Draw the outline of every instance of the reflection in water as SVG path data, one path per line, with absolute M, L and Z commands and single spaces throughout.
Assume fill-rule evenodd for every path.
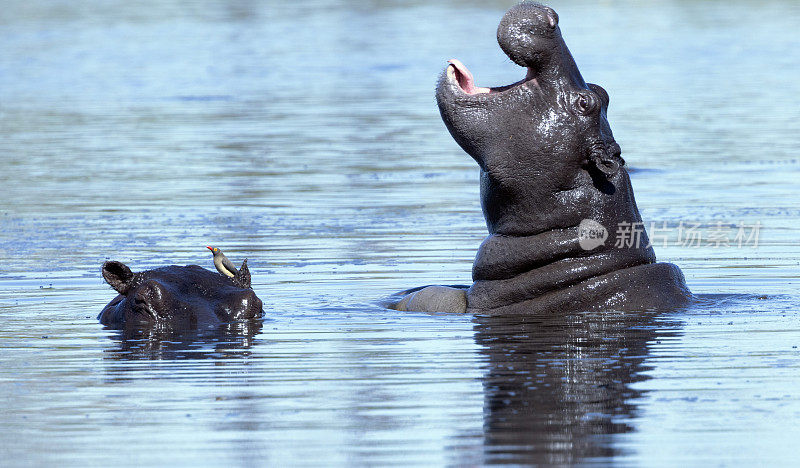
M 191 330 L 177 330 L 165 327 L 130 327 L 120 330 L 119 334 L 111 337 L 118 342 L 118 347 L 108 350 L 107 358 L 115 360 L 166 360 L 224 358 L 244 357 L 250 354 L 248 350 L 258 341 L 254 337 L 262 330 L 262 321 L 248 321 L 224 324 L 211 328 Z
M 632 431 L 629 421 L 637 416 L 636 399 L 643 395 L 630 384 L 648 379 L 644 372 L 650 369 L 645 363 L 649 345 L 661 339 L 679 336 L 681 323 L 653 313 L 605 312 L 542 316 L 478 316 L 475 320 L 476 339 L 488 361 L 488 371 L 484 378 L 484 456 L 488 462 L 533 463 L 577 463 L 591 457 L 611 457 L 619 454 L 611 436 Z

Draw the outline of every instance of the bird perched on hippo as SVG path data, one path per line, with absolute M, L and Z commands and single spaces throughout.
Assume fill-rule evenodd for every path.
M 262 303 L 251 287 L 251 278 L 246 259 L 240 268 L 216 273 L 196 265 L 182 266 L 175 265 L 134 273 L 125 264 L 115 261 L 106 261 L 102 267 L 102 275 L 106 282 L 120 294 L 106 305 L 98 317 L 102 324 L 112 326 L 149 325 L 156 324 L 185 329 L 211 326 L 226 323 L 260 318 L 263 314 Z M 213 250 L 216 259 L 220 249 Z M 232 269 L 232 264 L 226 259 Z
M 584 81 L 561 35 L 558 16 L 553 9 L 530 1 L 513 6 L 503 17 L 496 33 L 500 47 L 513 62 L 527 69 L 525 78 L 511 85 L 491 88 L 477 86 L 470 71 L 459 61 L 451 60 L 437 83 L 436 97 L 441 116 L 453 139 L 479 164 L 481 203 L 489 234 L 479 249 L 473 267 L 473 284 L 468 287 L 433 286 L 413 289 L 397 294 L 393 309 L 432 312 L 541 312 L 569 309 L 575 310 L 669 308 L 686 304 L 692 298 L 679 268 L 672 264 L 658 262 L 644 230 L 619 145 L 615 141 L 606 116 L 610 98 L 604 88 Z M 637 227 L 636 243 L 618 237 L 618 227 Z
M 232 278 L 236 277 L 238 270 L 234 265 L 222 252 L 219 248 L 210 246 L 205 247 L 212 252 L 214 265 L 218 272 Z

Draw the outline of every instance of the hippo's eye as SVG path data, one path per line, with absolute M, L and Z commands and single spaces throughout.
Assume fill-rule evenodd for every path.
M 157 319 L 155 313 L 148 302 L 144 299 L 138 295 L 135 295 L 133 301 L 133 309 L 138 313 L 150 318 L 154 320 Z
M 592 94 L 588 93 L 578 93 L 575 100 L 575 107 L 578 112 L 583 115 L 588 115 L 596 111 L 599 107 L 599 99 Z
M 606 106 L 608 106 L 610 101 L 608 94 L 606 90 L 600 86 L 589 82 L 588 87 L 599 96 Z

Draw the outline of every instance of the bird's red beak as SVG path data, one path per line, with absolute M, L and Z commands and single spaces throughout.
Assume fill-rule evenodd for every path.
M 213 247 L 209 246 L 206 246 L 206 248 L 213 251 Z

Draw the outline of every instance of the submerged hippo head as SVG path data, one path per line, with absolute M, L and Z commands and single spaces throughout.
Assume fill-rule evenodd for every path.
M 262 303 L 250 287 L 250 275 L 245 260 L 236 277 L 230 278 L 195 265 L 185 266 L 170 266 L 134 273 L 123 263 L 112 261 L 103 263 L 102 272 L 105 281 L 120 294 L 106 306 L 97 318 L 105 325 L 138 324 L 164 324 L 184 328 L 191 328 L 256 318 L 262 316 Z
M 576 213 L 578 198 L 592 197 L 588 190 L 592 186 L 610 196 L 617 186 L 628 184 L 627 174 L 619 170 L 624 164 L 606 118 L 609 96 L 600 86 L 585 83 L 561 35 L 557 14 L 551 9 L 536 3 L 526 2 L 511 8 L 504 16 L 497 30 L 498 43 L 513 62 L 526 68 L 526 78 L 511 85 L 491 88 L 477 87 L 469 70 L 457 60 L 451 60 L 439 82 L 436 95 L 440 111 L 447 128 L 461 147 L 478 162 L 482 170 L 482 203 L 490 233 L 527 234 L 578 223 L 567 212 L 593 218 L 595 209 L 584 207 Z

